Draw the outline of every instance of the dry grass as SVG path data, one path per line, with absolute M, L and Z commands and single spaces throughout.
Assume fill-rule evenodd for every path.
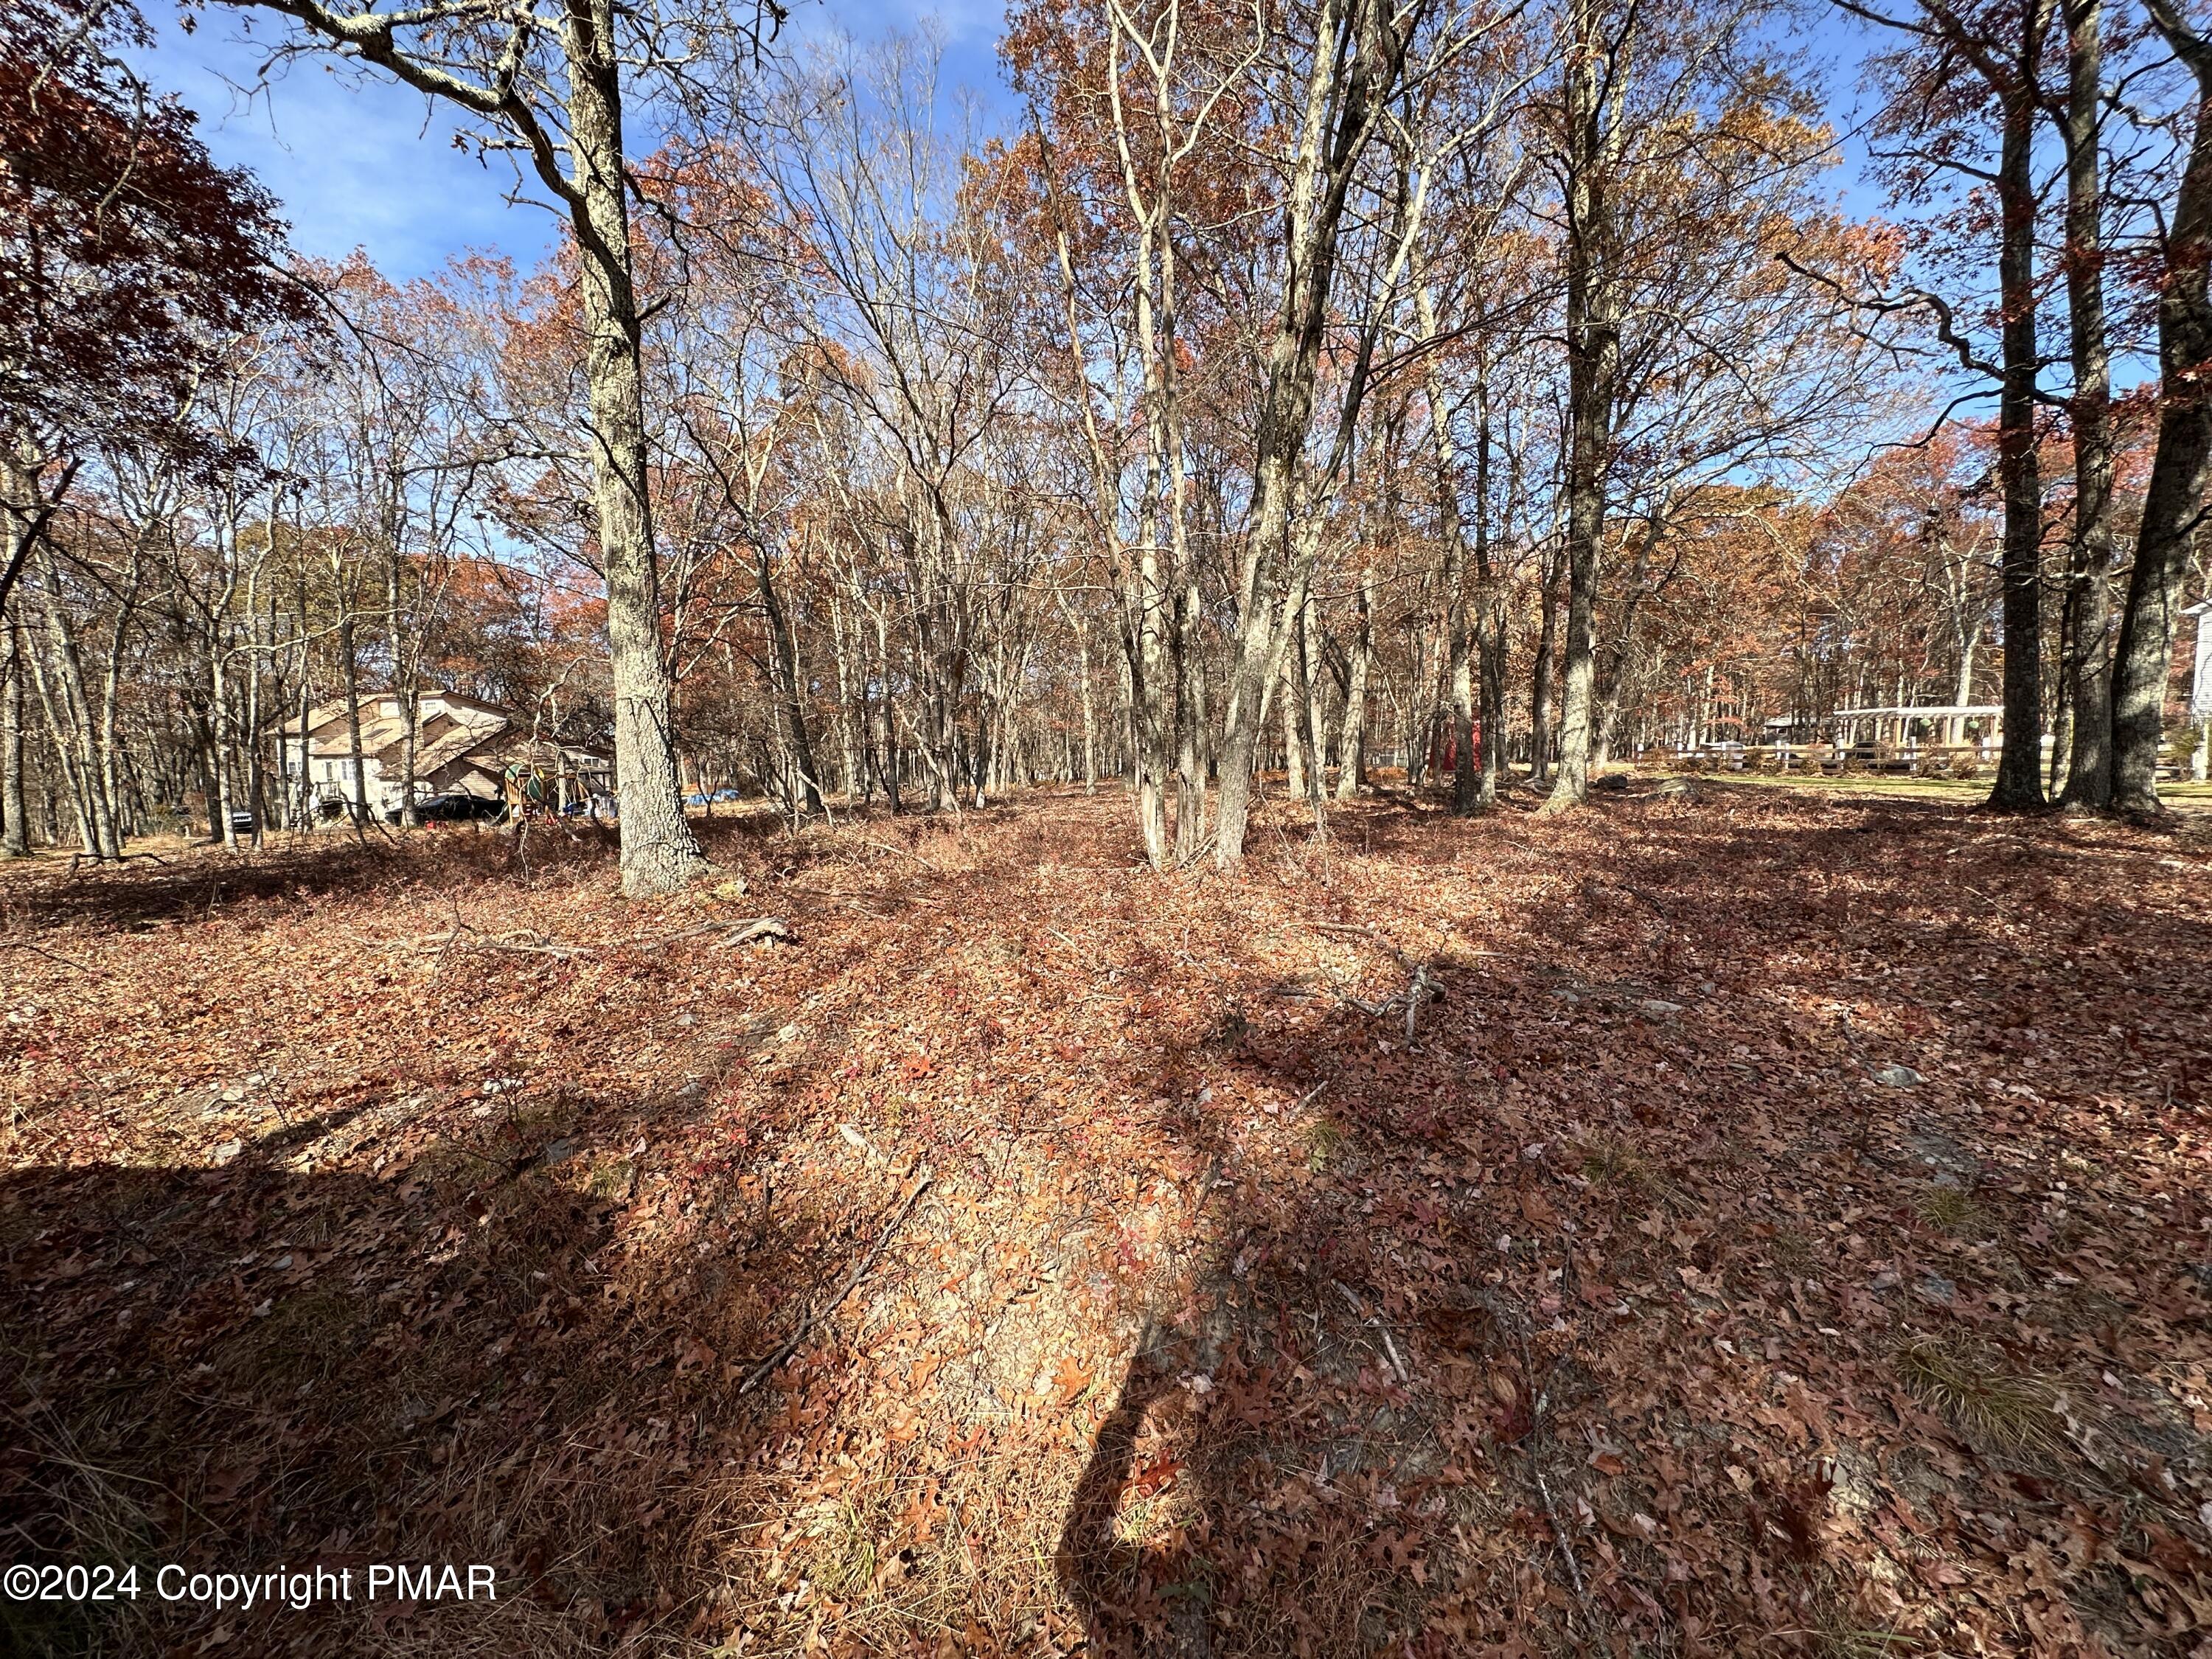
M 1960 1338 L 1928 1335 L 1905 1342 L 1893 1355 L 1893 1365 L 1909 1390 L 1975 1443 L 2001 1450 L 2056 1454 L 2067 1445 L 2063 1422 L 2055 1407 L 2057 1392 L 2045 1379 L 2009 1368 L 1986 1350 Z
M 1989 1217 L 1970 1193 L 1956 1186 L 1941 1185 L 1929 1188 L 1915 1198 L 1914 1208 L 1921 1221 L 1936 1231 L 1963 1237 L 1985 1237 L 1989 1225 Z

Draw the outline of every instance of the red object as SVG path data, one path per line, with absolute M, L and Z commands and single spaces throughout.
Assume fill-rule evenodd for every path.
M 1456 736 L 1448 719 L 1439 718 L 1431 747 L 1430 760 L 1431 771 L 1437 775 L 1450 775 L 1455 772 L 1457 762 Z M 1478 720 L 1471 724 L 1472 766 L 1479 770 L 1482 763 L 1483 753 L 1481 722 Z

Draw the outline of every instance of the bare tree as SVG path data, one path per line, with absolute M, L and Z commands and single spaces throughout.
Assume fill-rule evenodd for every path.
M 634 277 L 624 124 L 627 79 L 680 74 L 709 20 L 668 5 L 617 5 L 613 0 L 432 0 L 394 12 L 378 11 L 368 0 L 216 0 L 291 18 L 301 32 L 283 51 L 337 50 L 483 123 L 486 147 L 517 149 L 566 219 L 578 251 L 586 376 L 589 396 L 593 527 L 607 592 L 624 891 L 635 896 L 672 890 L 705 866 L 683 811 L 673 727 L 672 684 L 661 641 L 659 574 L 653 525 L 641 351 L 642 314 Z M 782 12 L 764 0 L 755 24 L 781 22 Z

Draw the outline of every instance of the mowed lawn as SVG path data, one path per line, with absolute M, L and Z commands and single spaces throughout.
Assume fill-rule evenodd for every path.
M 1472 823 L 1398 795 L 1337 811 L 1326 843 L 1278 796 L 1262 811 L 1242 878 L 1142 870 L 1123 798 L 1052 792 L 935 820 L 864 816 L 794 834 L 757 817 L 707 826 L 719 875 L 677 900 L 623 902 L 605 840 L 447 832 L 72 872 L 59 860 L 0 871 L 0 1504 L 15 1558 L 242 1571 L 398 1562 L 495 1565 L 498 1600 L 313 1607 L 0 1603 L 0 1649 L 29 1654 L 2188 1654 L 2212 1630 L 2212 840 L 2201 817 L 2166 830 L 1981 816 L 1886 781 L 1729 780 L 1661 797 L 1644 780 L 1559 820 L 1522 799 Z

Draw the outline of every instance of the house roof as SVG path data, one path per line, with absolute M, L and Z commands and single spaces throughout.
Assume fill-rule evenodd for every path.
M 419 742 L 414 766 L 417 776 L 428 775 L 453 760 L 495 739 L 507 726 L 502 720 L 489 728 L 458 724 L 426 742 Z M 388 774 L 404 764 L 404 738 L 379 754 L 380 763 Z
M 558 755 L 561 764 L 583 770 L 608 765 L 605 756 L 579 745 L 532 737 L 514 714 L 479 699 L 450 693 L 424 692 L 423 702 L 442 705 L 418 725 L 414 775 L 422 780 L 466 756 L 496 774 L 513 760 L 544 764 Z M 389 777 L 404 767 L 405 721 L 398 714 L 380 713 L 380 704 L 392 694 L 378 693 L 361 698 L 362 753 Z M 337 759 L 349 757 L 352 748 L 344 702 L 341 702 L 311 710 L 306 723 L 310 757 Z M 295 720 L 283 728 L 286 737 L 298 738 L 301 724 Z

